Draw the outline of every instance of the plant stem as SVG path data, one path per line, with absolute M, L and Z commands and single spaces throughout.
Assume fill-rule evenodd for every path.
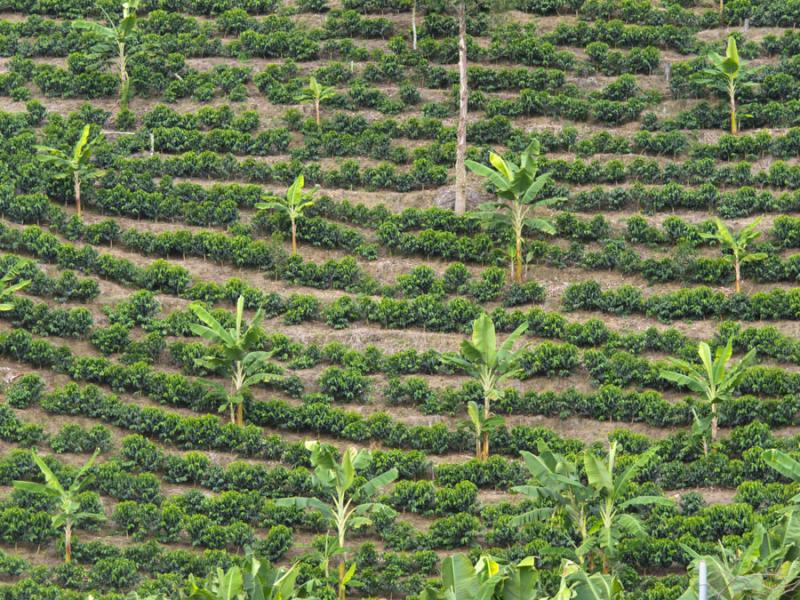
M 72 523 L 71 519 L 67 518 L 65 525 L 65 562 L 71 562 L 72 554 L 71 542 L 72 532 Z
M 81 215 L 81 185 L 80 174 L 77 170 L 73 172 L 74 193 L 75 197 L 75 201 L 77 216 L 80 217 Z

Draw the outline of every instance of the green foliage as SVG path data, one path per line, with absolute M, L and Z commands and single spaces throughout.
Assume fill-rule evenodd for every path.
M 53 527 L 59 528 L 64 526 L 65 536 L 65 562 L 70 562 L 72 557 L 72 528 L 76 521 L 88 519 L 102 520 L 104 515 L 93 512 L 84 512 L 81 503 L 78 498 L 80 494 L 92 480 L 92 476 L 89 472 L 99 452 L 96 450 L 92 456 L 74 476 L 69 487 L 65 488 L 47 464 L 36 452 L 32 450 L 32 458 L 45 480 L 45 484 L 34 482 L 17 480 L 13 482 L 14 488 L 20 490 L 49 496 L 57 501 L 57 510 L 51 519 Z
M 473 403 L 470 416 L 471 422 L 476 433 L 476 457 L 482 461 L 489 458 L 489 432 L 500 425 L 500 420 L 492 420 L 490 404 L 499 398 L 500 386 L 508 379 L 519 375 L 521 371 L 519 363 L 524 351 L 524 347 L 515 349 L 513 347 L 518 339 L 527 329 L 527 322 L 520 325 L 498 348 L 496 338 L 495 327 L 491 318 L 485 313 L 473 322 L 472 340 L 462 341 L 460 355 L 442 354 L 443 362 L 460 368 L 480 383 L 483 396 L 483 410 L 481 414 Z
M 190 305 L 191 309 L 202 324 L 191 323 L 190 328 L 193 333 L 219 346 L 220 354 L 211 354 L 195 359 L 196 364 L 211 369 L 223 369 L 230 375 L 234 393 L 228 395 L 226 403 L 220 407 L 221 412 L 229 408 L 232 423 L 240 426 L 244 426 L 244 403 L 250 387 L 256 384 L 275 380 L 276 375 L 266 370 L 266 362 L 271 356 L 271 352 L 254 349 L 258 346 L 261 333 L 260 324 L 264 317 L 263 312 L 259 309 L 248 326 L 243 324 L 244 296 L 238 296 L 234 320 L 236 326 L 227 328 L 202 306 L 198 304 Z

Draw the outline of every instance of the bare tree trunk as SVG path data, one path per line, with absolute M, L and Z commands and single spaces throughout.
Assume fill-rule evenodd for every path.
M 314 105 L 315 107 L 315 112 L 316 124 L 319 128 L 321 122 L 320 117 L 320 101 L 319 99 L 315 99 Z
M 74 191 L 77 216 L 80 217 L 81 215 L 81 186 L 80 175 L 78 171 L 74 171 L 73 174 Z
M 415 52 L 417 49 L 417 39 L 416 16 L 416 12 L 417 4 L 416 0 L 412 0 L 412 48 Z
M 738 131 L 738 128 L 736 112 L 735 93 L 733 89 L 730 89 L 729 92 L 730 108 L 731 128 L 731 134 L 737 135 Z
M 292 219 L 291 226 L 291 236 L 292 256 L 297 255 L 296 229 L 296 221 Z
M 516 236 L 516 242 L 515 263 L 516 263 L 514 275 L 514 281 L 518 283 L 522 283 L 522 240 L 521 236 Z
M 738 259 L 734 259 L 735 281 L 735 290 L 738 294 L 741 290 L 741 276 L 740 263 Z
M 459 115 L 457 129 L 456 160 L 455 169 L 455 204 L 454 209 L 457 214 L 464 214 L 466 210 L 466 171 L 465 162 L 467 139 L 467 113 L 468 93 L 467 70 L 466 21 L 466 0 L 458 0 L 458 14 L 459 36 L 458 44 L 459 54 Z

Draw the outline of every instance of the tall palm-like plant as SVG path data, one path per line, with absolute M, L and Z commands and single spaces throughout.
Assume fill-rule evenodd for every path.
M 289 568 L 276 567 L 249 554 L 243 568 L 237 565 L 232 566 L 226 571 L 219 567 L 207 575 L 205 579 L 199 580 L 190 574 L 185 590 L 180 597 L 186 600 L 287 600 L 306 597 L 311 589 L 311 581 L 299 587 L 296 583 L 300 566 L 296 564 Z
M 313 196 L 314 192 L 304 193 L 304 178 L 302 174 L 297 176 L 293 183 L 288 189 L 285 198 L 277 201 L 260 202 L 256 204 L 256 208 L 260 210 L 277 210 L 285 212 L 289 216 L 291 227 L 291 244 L 293 256 L 297 254 L 297 233 L 296 225 L 297 219 L 303 215 L 304 211 L 314 205 L 315 201 Z
M 321 85 L 315 77 L 311 76 L 307 87 L 302 90 L 296 97 L 296 102 L 308 103 L 312 103 L 315 113 L 315 120 L 318 127 L 321 123 L 320 110 L 320 106 L 322 102 L 335 96 L 336 91 L 335 88 Z
M 647 535 L 641 520 L 629 509 L 647 505 L 672 505 L 671 501 L 662 496 L 630 496 L 630 489 L 641 470 L 650 462 L 656 450 L 655 448 L 638 456 L 619 474 L 616 469 L 618 442 L 612 442 L 606 458 L 602 459 L 590 451 L 584 451 L 584 467 L 589 485 L 594 491 L 599 519 L 590 530 L 592 537 L 596 539 L 602 554 L 604 572 L 608 572 L 609 562 L 617 559 L 617 545 L 622 536 L 641 537 Z
M 211 369 L 221 369 L 230 374 L 233 392 L 227 395 L 227 402 L 219 410 L 230 409 L 231 422 L 241 426 L 244 422 L 244 403 L 245 395 L 249 388 L 257 383 L 275 380 L 278 376 L 265 370 L 265 363 L 274 353 L 256 350 L 261 332 L 260 325 L 263 319 L 263 313 L 259 308 L 249 326 L 245 326 L 243 319 L 244 297 L 240 296 L 237 301 L 234 328 L 227 329 L 200 304 L 192 303 L 189 308 L 201 322 L 191 324 L 190 328 L 193 333 L 219 346 L 220 354 L 212 354 L 196 359 L 196 364 Z
M 140 0 L 128 0 L 122 4 L 122 19 L 116 24 L 112 18 L 101 6 L 101 10 L 108 21 L 108 26 L 92 21 L 80 19 L 72 23 L 78 29 L 88 31 L 96 35 L 99 41 L 93 48 L 93 52 L 96 57 L 104 59 L 110 55 L 116 55 L 117 66 L 120 83 L 120 104 L 123 109 L 127 108 L 130 97 L 130 82 L 127 67 L 129 54 L 128 48 L 137 23 L 137 12 Z
M 514 280 L 521 283 L 523 272 L 523 259 L 522 248 L 525 228 L 552 234 L 556 232 L 554 226 L 546 219 L 533 216 L 535 209 L 553 203 L 557 199 L 539 199 L 544 186 L 551 180 L 549 174 L 539 174 L 535 159 L 539 152 L 539 143 L 535 140 L 521 153 L 519 165 L 502 157 L 494 152 L 490 152 L 489 160 L 494 168 L 472 161 L 467 161 L 467 167 L 472 171 L 488 179 L 495 189 L 499 202 L 486 203 L 480 206 L 475 216 L 488 224 L 500 223 L 511 227 L 515 240 L 515 259 Z
M 775 449 L 767 449 L 762 454 L 762 460 L 770 467 L 776 470 L 783 476 L 796 483 L 800 483 L 800 463 L 789 454 L 781 450 Z M 794 505 L 800 504 L 800 493 L 789 500 Z
M 726 548 L 720 541 L 718 554 L 701 555 L 685 545 L 682 549 L 693 559 L 689 569 L 691 577 L 689 587 L 679 600 L 699 600 L 698 589 L 698 569 L 700 561 L 705 561 L 707 569 L 708 597 L 723 600 L 751 600 L 755 599 L 774 600 L 796 597 L 800 582 L 800 514 L 795 508 L 785 512 L 780 522 L 768 530 L 761 522 L 756 524 L 752 532 L 749 545 L 735 549 Z
M 355 573 L 355 563 L 346 570 L 346 538 L 350 528 L 371 524 L 370 515 L 377 510 L 392 511 L 389 507 L 377 502 L 368 501 L 358 504 L 354 503 L 354 495 L 357 491 L 359 498 L 368 499 L 374 496 L 377 491 L 394 481 L 398 475 L 397 469 L 393 468 L 384 472 L 369 480 L 358 488 L 354 489 L 358 472 L 368 467 L 371 461 L 370 451 L 350 447 L 342 453 L 341 461 L 337 461 L 336 449 L 329 445 L 309 440 L 305 445 L 311 452 L 311 463 L 314 468 L 313 481 L 329 498 L 329 504 L 315 497 L 297 497 L 281 499 L 276 503 L 280 506 L 289 506 L 301 509 L 311 509 L 319 511 L 337 533 L 338 550 L 342 555 L 338 568 L 338 600 L 345 600 L 346 586 Z
M 93 475 L 88 473 L 95 461 L 100 450 L 96 450 L 92 456 L 76 474 L 70 486 L 65 488 L 49 467 L 36 452 L 32 450 L 32 458 L 45 479 L 45 484 L 25 481 L 13 481 L 13 488 L 46 495 L 57 500 L 56 512 L 52 517 L 52 525 L 57 528 L 64 527 L 65 543 L 65 562 L 70 562 L 72 555 L 72 530 L 76 522 L 83 519 L 90 519 L 101 520 L 105 518 L 103 514 L 82 512 L 78 496 L 93 479 Z
M 509 600 L 538 600 L 542 597 L 540 577 L 535 565 L 535 558 L 528 557 L 515 564 L 501 564 L 489 555 L 482 555 L 475 564 L 464 554 L 455 554 L 444 559 L 441 566 L 441 579 L 429 585 L 423 592 L 422 600 L 467 600 L 501 598 Z
M 660 376 L 664 379 L 682 385 L 703 396 L 706 406 L 710 408 L 711 416 L 711 442 L 717 441 L 718 427 L 717 402 L 729 399 L 733 393 L 735 387 L 743 375 L 746 369 L 754 363 L 756 356 L 756 349 L 751 349 L 739 362 L 729 366 L 732 355 L 732 340 L 729 338 L 727 345 L 718 347 L 713 357 L 709 345 L 704 342 L 699 343 L 698 349 L 701 365 L 699 366 L 680 359 L 670 358 L 669 363 L 674 370 L 662 370 Z
M 590 575 L 574 562 L 566 560 L 562 563 L 560 587 L 553 597 L 543 596 L 543 584 L 534 557 L 527 557 L 514 564 L 501 563 L 488 555 L 481 555 L 475 565 L 463 553 L 444 558 L 441 569 L 441 579 L 431 583 L 422 591 L 421 600 L 618 600 L 622 598 L 623 591 L 621 583 L 616 577 L 597 573 Z
M 45 163 L 53 165 L 56 169 L 54 177 L 58 179 L 72 179 L 74 192 L 77 216 L 81 216 L 81 187 L 82 183 L 98 177 L 103 174 L 103 170 L 96 168 L 91 162 L 92 153 L 96 144 L 104 138 L 101 134 L 89 141 L 90 127 L 87 123 L 84 128 L 80 137 L 74 146 L 70 155 L 60 149 L 52 147 L 40 145 L 35 146 L 38 159 Z
M 602 558 L 604 569 L 607 573 L 610 562 L 616 559 L 618 542 L 623 536 L 640 537 L 646 534 L 642 522 L 629 510 L 640 505 L 670 504 L 669 500 L 661 496 L 630 496 L 630 488 L 635 478 L 652 458 L 654 450 L 641 454 L 621 473 L 617 472 L 616 461 L 619 446 L 613 441 L 604 460 L 589 450 L 583 452 L 583 466 L 588 482 L 582 482 L 577 464 L 550 450 L 544 442 L 539 442 L 539 456 L 526 452 L 522 453 L 525 463 L 531 474 L 530 485 L 518 486 L 513 489 L 535 500 L 545 499 L 553 508 L 537 508 L 515 517 L 514 523 L 521 526 L 533 521 L 552 518 L 568 524 L 579 537 L 580 545 L 576 547 L 576 555 L 581 562 L 597 548 Z
M 520 325 L 498 348 L 494 324 L 488 314 L 484 313 L 473 322 L 472 338 L 462 342 L 459 354 L 445 354 L 441 356 L 444 362 L 460 368 L 480 383 L 483 394 L 484 404 L 481 419 L 480 444 L 478 445 L 476 459 L 485 460 L 489 457 L 489 430 L 498 425 L 497 421 L 491 421 L 491 402 L 497 399 L 501 393 L 500 386 L 507 379 L 517 376 L 522 371 L 518 365 L 526 346 L 514 350 L 513 346 L 527 329 L 527 323 Z
M 730 254 L 723 254 L 723 258 L 733 264 L 735 277 L 735 290 L 738 294 L 741 290 L 741 265 L 750 262 L 761 260 L 767 257 L 767 253 L 749 253 L 747 249 L 750 243 L 760 237 L 761 233 L 755 230 L 761 220 L 760 217 L 737 232 L 732 232 L 718 217 L 715 222 L 717 230 L 713 233 L 702 233 L 701 236 L 705 239 L 717 241 L 723 249 L 729 250 Z
M 709 53 L 708 57 L 711 67 L 702 70 L 693 77 L 698 82 L 711 88 L 723 88 L 727 94 L 728 98 L 730 114 L 730 132 L 735 135 L 738 131 L 738 119 L 736 101 L 737 90 L 752 83 L 742 81 L 746 73 L 745 64 L 740 60 L 736 41 L 733 36 L 728 36 L 726 54 L 722 56 L 715 52 Z
M 13 297 L 18 292 L 22 290 L 31 284 L 31 280 L 27 280 L 15 281 L 19 278 L 20 266 L 17 264 L 7 271 L 5 275 L 0 280 L 0 312 L 7 312 L 14 309 Z
M 572 529 L 580 539 L 579 549 L 588 549 L 589 529 L 589 520 L 593 495 L 593 490 L 581 480 L 578 464 L 557 453 L 553 452 L 545 442 L 539 440 L 537 456 L 525 450 L 521 452 L 525 464 L 531 476 L 528 484 L 514 487 L 513 491 L 524 495 L 534 500 L 545 500 L 552 506 L 547 508 L 536 508 L 514 517 L 513 525 L 522 526 L 534 521 L 552 519 Z M 578 556 L 582 561 L 582 552 L 576 552 Z

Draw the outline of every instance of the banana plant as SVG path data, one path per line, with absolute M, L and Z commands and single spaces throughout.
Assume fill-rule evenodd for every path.
M 564 561 L 561 567 L 561 579 L 558 591 L 551 597 L 544 595 L 542 582 L 534 557 L 527 557 L 514 564 L 501 563 L 488 555 L 481 555 L 474 566 L 468 557 L 462 554 L 456 554 L 443 560 L 440 580 L 428 585 L 420 596 L 422 600 L 621 600 L 623 591 L 620 581 L 614 576 L 597 573 L 589 575 L 580 565 L 568 560 Z
M 755 525 L 751 535 L 751 542 L 745 548 L 727 549 L 720 541 L 718 554 L 714 555 L 701 555 L 685 545 L 683 549 L 693 560 L 689 567 L 690 585 L 679 600 L 698 600 L 698 566 L 701 560 L 706 562 L 707 574 L 708 597 L 723 600 L 750 600 L 754 599 L 775 600 L 787 597 L 795 597 L 800 583 L 800 513 L 795 509 L 784 513 L 779 523 L 768 530 L 760 522 Z
M 262 382 L 276 381 L 280 376 L 265 371 L 266 362 L 272 355 L 274 351 L 257 351 L 262 331 L 260 325 L 263 320 L 263 313 L 259 308 L 250 324 L 246 328 L 243 320 L 244 304 L 244 297 L 240 296 L 237 301 L 234 327 L 230 329 L 226 328 L 200 304 L 194 303 L 188 306 L 201 323 L 190 323 L 191 332 L 218 346 L 221 351 L 217 354 L 210 354 L 195 360 L 195 364 L 211 369 L 221 369 L 230 375 L 233 390 L 233 394 L 227 394 L 226 403 L 220 407 L 220 412 L 229 409 L 231 422 L 240 426 L 244 424 L 244 403 L 245 395 L 252 385 Z
M 551 451 L 545 443 L 540 442 L 538 456 L 523 452 L 523 457 L 531 475 L 530 484 L 512 489 L 535 500 L 546 499 L 554 508 L 537 508 L 516 517 L 514 523 L 521 526 L 533 521 L 554 518 L 569 524 L 581 541 L 574 551 L 581 564 L 588 555 L 592 569 L 594 551 L 600 552 L 604 573 L 608 572 L 610 564 L 616 559 L 618 542 L 624 537 L 643 537 L 646 533 L 643 524 L 631 509 L 649 505 L 671 505 L 671 501 L 661 496 L 630 496 L 631 485 L 643 468 L 653 457 L 655 448 L 638 456 L 619 474 L 616 469 L 616 459 L 619 447 L 616 442 L 611 442 L 606 459 L 601 459 L 588 449 L 583 454 L 583 468 L 588 482 L 583 484 L 578 472 L 578 465 Z
M 121 108 L 126 109 L 130 98 L 130 82 L 127 67 L 129 55 L 128 50 L 131 41 L 137 24 L 137 13 L 140 0 L 128 0 L 122 4 L 122 18 L 117 24 L 101 5 L 100 9 L 108 22 L 107 26 L 96 22 L 80 19 L 73 22 L 75 28 L 93 33 L 99 40 L 92 50 L 93 54 L 99 59 L 104 59 L 110 55 L 116 55 L 118 73 L 120 82 L 120 102 Z
M 539 600 L 541 593 L 539 574 L 535 567 L 535 562 L 532 557 L 528 557 L 513 565 L 501 564 L 489 555 L 481 555 L 475 565 L 465 554 L 455 554 L 444 559 L 441 568 L 441 579 L 425 588 L 421 596 L 422 600 L 489 600 L 493 598 L 508 600 Z
M 23 481 L 13 481 L 13 488 L 21 490 L 45 495 L 57 500 L 57 506 L 55 514 L 51 517 L 53 527 L 64 528 L 65 542 L 65 562 L 71 562 L 72 554 L 72 531 L 76 522 L 86 519 L 103 520 L 105 516 L 98 513 L 89 513 L 81 511 L 81 506 L 78 496 L 94 478 L 89 472 L 93 465 L 99 453 L 99 448 L 77 473 L 74 477 L 70 486 L 66 488 L 35 450 L 31 452 L 33 460 L 39 469 L 45 480 L 44 484 L 35 482 Z
M 313 76 L 309 78 L 309 83 L 296 98 L 296 102 L 308 103 L 312 103 L 314 108 L 316 125 L 319 126 L 321 122 L 320 113 L 320 108 L 321 102 L 328 100 L 334 97 L 336 92 L 335 88 L 321 85 Z
M 553 600 L 622 600 L 625 596 L 621 581 L 614 575 L 599 573 L 588 574 L 580 565 L 568 560 L 562 564 L 561 582 L 559 591 Z
M 296 582 L 299 572 L 299 565 L 295 564 L 288 569 L 274 566 L 249 554 L 246 559 L 245 567 L 234 566 L 225 571 L 219 567 L 201 581 L 191 575 L 181 596 L 184 600 L 288 600 L 292 598 L 308 597 L 312 587 L 312 581 L 299 587 Z
M 513 346 L 527 329 L 528 325 L 524 323 L 508 336 L 498 348 L 494 324 L 488 314 L 484 313 L 473 322 L 472 339 L 462 341 L 460 354 L 444 354 L 440 357 L 444 362 L 460 368 L 480 383 L 484 400 L 482 423 L 490 426 L 481 428 L 479 445 L 476 458 L 486 460 L 489 455 L 489 430 L 498 426 L 497 422 L 491 420 L 491 403 L 501 395 L 500 385 L 510 378 L 518 376 L 521 372 L 519 362 L 526 348 L 526 344 L 514 351 Z
M 291 247 L 293 256 L 297 254 L 297 247 L 296 222 L 298 218 L 302 216 L 304 211 L 315 204 L 315 200 L 313 197 L 314 191 L 308 193 L 304 193 L 304 175 L 297 176 L 293 183 L 288 189 L 285 198 L 277 201 L 260 202 L 255 205 L 258 210 L 277 210 L 285 212 L 289 216 L 291 227 Z
M 98 135 L 89 142 L 90 125 L 86 124 L 83 129 L 80 137 L 74 146 L 70 155 L 58 148 L 40 145 L 35 146 L 39 160 L 54 167 L 55 171 L 53 177 L 57 179 L 72 179 L 77 216 L 81 217 L 81 187 L 83 183 L 100 176 L 105 172 L 95 167 L 91 161 L 92 154 L 97 143 L 103 140 L 103 135 Z
M 783 476 L 795 483 L 800 483 L 800 463 L 789 454 L 783 451 L 776 449 L 767 449 L 762 454 L 762 460 L 770 467 L 775 470 Z M 790 499 L 790 503 L 795 504 L 800 504 L 800 493 Z
M 750 253 L 746 249 L 751 242 L 760 237 L 761 233 L 755 230 L 762 218 L 758 218 L 734 234 L 718 217 L 715 222 L 717 230 L 713 233 L 701 233 L 701 238 L 716 241 L 723 248 L 728 250 L 731 254 L 723 254 L 723 259 L 732 264 L 734 268 L 735 280 L 735 290 L 738 294 L 741 290 L 741 265 L 748 263 L 765 259 L 768 255 L 762 252 Z
M 698 346 L 698 352 L 701 362 L 701 367 L 680 359 L 669 358 L 668 362 L 674 370 L 661 370 L 660 375 L 663 379 L 686 387 L 704 397 L 706 406 L 710 408 L 711 416 L 711 436 L 712 442 L 716 441 L 718 433 L 717 403 L 726 400 L 732 396 L 734 389 L 746 370 L 754 363 L 756 356 L 756 349 L 751 349 L 738 363 L 728 366 L 732 356 L 732 339 L 728 339 L 727 345 L 718 347 L 713 357 L 709 345 L 701 341 Z
M 476 445 L 476 456 L 481 456 L 482 450 L 482 442 L 484 433 L 490 435 L 492 431 L 503 425 L 504 421 L 502 417 L 495 415 L 487 417 L 485 412 L 481 410 L 476 402 L 470 401 L 467 407 L 467 411 L 470 421 L 470 425 L 475 433 Z
M 0 312 L 8 312 L 14 309 L 13 297 L 18 292 L 26 288 L 31 284 L 31 280 L 23 280 L 17 281 L 21 267 L 19 263 L 10 268 L 0 280 Z
M 576 548 L 576 554 L 581 562 L 584 556 L 578 552 L 579 548 L 588 550 L 589 530 L 589 522 L 594 494 L 593 489 L 581 480 L 578 464 L 551 450 L 546 442 L 539 440 L 537 444 L 537 456 L 527 451 L 521 452 L 525 464 L 530 474 L 529 484 L 513 487 L 512 490 L 538 502 L 544 500 L 547 506 L 533 509 L 513 518 L 512 525 L 522 527 L 532 522 L 548 519 L 552 520 L 562 527 L 570 527 L 578 535 L 580 543 Z
M 539 197 L 546 184 L 550 181 L 550 174 L 539 174 L 536 162 L 540 147 L 538 141 L 534 139 L 521 154 L 519 165 L 491 151 L 488 158 L 493 168 L 471 160 L 466 160 L 466 166 L 473 172 L 487 179 L 492 185 L 499 201 L 486 203 L 479 206 L 474 216 L 486 225 L 498 224 L 510 227 L 514 235 L 515 255 L 514 281 L 521 282 L 523 273 L 523 253 L 522 249 L 525 230 L 533 230 L 551 234 L 555 233 L 555 228 L 549 220 L 534 216 L 536 209 L 553 204 L 558 198 L 540 199 Z
M 693 76 L 694 81 L 713 88 L 724 88 L 728 98 L 730 114 L 730 134 L 738 134 L 738 120 L 736 100 L 737 91 L 743 87 L 752 85 L 752 83 L 743 81 L 747 71 L 744 64 L 740 59 L 735 38 L 729 35 L 727 42 L 726 55 L 722 56 L 714 52 L 709 53 L 707 57 L 711 67 L 704 69 Z
M 348 531 L 352 528 L 371 524 L 371 515 L 376 511 L 393 512 L 391 508 L 381 503 L 369 501 L 358 504 L 354 503 L 354 493 L 358 492 L 358 498 L 371 498 L 382 488 L 394 481 L 398 475 L 397 468 L 392 468 L 369 480 L 358 488 L 354 489 L 358 472 L 368 467 L 371 461 L 371 454 L 366 450 L 349 447 L 342 454 L 341 461 L 337 461 L 337 453 L 334 447 L 314 441 L 307 441 L 305 446 L 311 453 L 310 461 L 314 468 L 313 482 L 329 500 L 329 504 L 315 497 L 297 497 L 281 499 L 277 502 L 278 506 L 294 507 L 302 510 L 311 509 L 320 512 L 325 519 L 337 532 L 338 549 L 342 555 L 338 568 L 338 600 L 345 600 L 347 585 L 355 574 L 355 563 L 346 569 L 346 539 Z
M 598 518 L 589 530 L 592 539 L 589 543 L 594 545 L 595 539 L 602 555 L 604 573 L 608 572 L 610 562 L 616 560 L 618 541 L 624 537 L 637 538 L 646 536 L 646 531 L 640 519 L 630 509 L 650 505 L 670 506 L 673 502 L 662 496 L 654 496 L 648 495 L 630 496 L 630 487 L 641 471 L 652 459 L 657 449 L 653 448 L 637 456 L 623 472 L 616 474 L 616 458 L 619 447 L 616 441 L 611 443 L 605 461 L 589 450 L 584 451 L 584 468 L 589 486 L 594 490 L 594 501 Z
M 704 456 L 708 457 L 709 445 L 709 436 L 711 427 L 712 415 L 703 416 L 699 414 L 697 410 L 693 407 L 691 410 L 693 417 L 690 433 L 690 437 L 692 446 L 700 440 L 703 450 Z

